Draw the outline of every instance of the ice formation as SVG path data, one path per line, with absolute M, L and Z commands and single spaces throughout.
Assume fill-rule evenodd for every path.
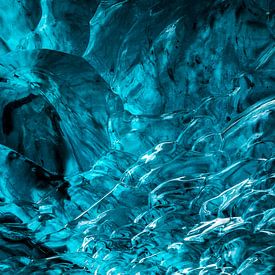
M 275 274 L 275 196 L 274 192 L 275 90 L 275 30 L 275 1 L 263 0 L 73 0 L 0 0 L 0 258 L 0 274 L 190 274 Z

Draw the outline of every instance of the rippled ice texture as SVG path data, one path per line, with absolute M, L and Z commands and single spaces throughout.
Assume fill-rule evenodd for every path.
M 0 274 L 191 274 L 275 274 L 275 240 L 274 157 L 275 101 L 274 22 L 275 2 L 266 0 L 192 0 L 0 0 L 0 240 Z

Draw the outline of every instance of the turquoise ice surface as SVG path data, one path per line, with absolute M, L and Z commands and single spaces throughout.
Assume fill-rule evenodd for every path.
M 275 156 L 274 152 L 275 132 L 275 1 L 261 0 L 120 0 L 0 0 L 0 274 L 95 274 L 99 275 L 188 274 L 229 274 L 254 275 L 275 274 Z

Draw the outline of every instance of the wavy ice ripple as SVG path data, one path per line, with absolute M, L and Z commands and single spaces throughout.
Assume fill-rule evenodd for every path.
M 274 142 L 275 138 L 274 49 L 274 5 L 272 1 L 227 1 L 144 0 L 132 1 L 109 0 L 87 1 L 31 0 L 14 1 L 0 0 L 0 256 L 0 273 L 8 274 L 185 274 L 274 274 L 275 236 L 275 202 L 274 193 L 275 173 Z

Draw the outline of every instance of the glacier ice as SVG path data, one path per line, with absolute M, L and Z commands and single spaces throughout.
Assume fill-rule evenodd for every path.
M 0 0 L 0 245 L 0 273 L 11 274 L 196 274 L 275 274 L 274 148 L 275 132 L 275 106 L 274 79 L 275 67 L 274 18 L 275 6 L 271 0 L 218 0 L 212 1 L 156 0 Z

